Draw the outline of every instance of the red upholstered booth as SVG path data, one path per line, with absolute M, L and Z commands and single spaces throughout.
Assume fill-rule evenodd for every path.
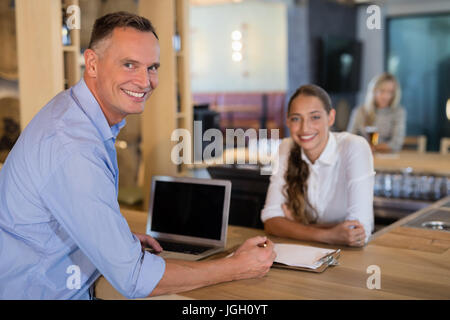
M 194 104 L 198 105 L 203 104 L 209 104 L 209 109 L 214 110 L 220 113 L 220 125 L 223 132 L 227 128 L 241 128 L 245 129 L 252 128 L 257 129 L 268 128 L 270 133 L 270 129 L 280 129 L 279 138 L 284 137 L 284 129 L 285 115 L 284 111 L 285 99 L 285 92 L 218 92 L 214 93 L 193 93 Z

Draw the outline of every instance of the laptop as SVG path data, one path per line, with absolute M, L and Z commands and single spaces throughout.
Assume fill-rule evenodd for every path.
M 199 260 L 224 250 L 226 245 L 231 189 L 231 182 L 226 180 L 154 176 L 152 179 L 151 194 L 146 232 L 158 241 L 164 250 L 160 255 L 165 258 L 188 260 Z

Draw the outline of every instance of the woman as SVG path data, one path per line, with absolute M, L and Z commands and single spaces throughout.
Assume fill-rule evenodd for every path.
M 377 128 L 378 136 L 378 144 L 374 144 L 372 147 L 374 151 L 383 152 L 396 152 L 401 150 L 405 135 L 405 110 L 399 104 L 401 93 L 400 87 L 394 76 L 388 73 L 384 73 L 379 76 L 373 78 L 369 84 L 366 97 L 365 104 L 354 110 L 350 119 L 347 131 L 356 134 L 364 136 L 369 140 L 367 127 Z
M 373 193 L 374 175 L 372 154 L 369 145 L 365 139 L 347 132 L 335 133 L 329 131 L 335 120 L 335 111 L 332 107 L 330 98 L 324 90 L 314 85 L 306 85 L 299 88 L 289 100 L 287 124 L 291 134 L 291 138 L 284 139 L 279 148 L 277 171 L 272 175 L 264 209 L 261 216 L 266 232 L 277 236 L 295 238 L 295 239 L 353 246 L 363 246 L 368 240 L 373 228 Z

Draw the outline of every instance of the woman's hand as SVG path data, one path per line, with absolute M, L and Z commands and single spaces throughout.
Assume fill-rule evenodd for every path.
M 372 151 L 374 152 L 387 153 L 391 153 L 392 151 L 392 150 L 389 145 L 385 143 L 380 143 L 382 144 L 379 144 L 372 146 Z
M 357 247 L 362 247 L 365 243 L 365 231 L 363 226 L 356 219 L 351 221 L 345 221 L 340 223 L 333 227 L 326 230 L 326 237 L 325 242 L 332 244 L 340 244 Z

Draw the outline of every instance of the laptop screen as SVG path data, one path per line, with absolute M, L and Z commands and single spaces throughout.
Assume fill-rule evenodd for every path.
M 175 181 L 155 181 L 152 216 L 152 225 L 151 230 L 157 232 L 211 239 L 220 240 L 221 236 L 225 196 L 225 186 L 204 184 L 190 183 Z

